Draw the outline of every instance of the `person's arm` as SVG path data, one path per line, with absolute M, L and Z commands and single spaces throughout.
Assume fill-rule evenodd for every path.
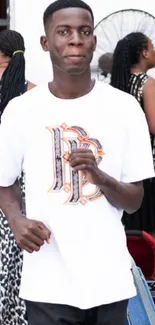
M 22 216 L 21 209 L 21 194 L 19 186 L 16 183 L 11 186 L 7 187 L 0 187 L 0 207 L 4 213 L 7 219 L 10 226 L 10 228 L 15 219 Z
M 129 213 L 132 213 L 139 209 L 143 198 L 143 186 L 142 182 L 138 182 L 131 184 L 120 182 L 108 175 L 98 168 L 94 155 L 92 151 L 87 149 L 77 149 L 71 154 L 70 159 L 70 163 L 71 167 L 83 172 L 88 181 L 96 185 L 104 194 L 108 200 L 112 205 L 116 207 L 124 210 Z
M 134 212 L 138 210 L 140 208 L 142 201 L 144 193 L 143 188 L 143 182 L 138 182 L 130 184 L 121 182 L 119 182 L 115 179 L 106 174 L 100 170 L 98 172 L 98 184 L 96 184 L 101 190 L 104 194 L 110 203 L 117 208 L 120 208 L 124 210 L 129 214 Z
M 2 116 L 0 128 L 0 207 L 8 220 L 9 224 L 11 228 L 12 222 L 19 216 L 21 216 L 21 194 L 17 179 L 21 172 L 22 168 L 23 155 L 22 148 L 20 132 L 18 118 L 19 118 L 18 113 L 14 107 L 11 107 L 10 103 L 6 108 Z
M 49 243 L 51 233 L 43 223 L 39 221 L 27 219 L 25 215 L 24 217 L 21 212 L 20 198 L 17 194 L 17 190 L 15 185 L 5 187 L 0 187 L 0 207 L 4 213 L 8 221 L 9 225 L 13 232 L 17 243 L 20 247 L 24 249 L 31 254 L 34 251 L 39 251 L 41 246 L 45 243 L 43 242 L 46 241 Z
M 140 106 L 135 98 L 129 95 L 126 95 L 126 101 L 123 106 L 122 113 L 122 120 L 125 130 L 124 134 L 122 134 L 124 141 L 124 148 L 120 163 L 122 167 L 121 172 L 121 176 L 119 180 L 114 179 L 103 170 L 100 170 L 97 165 L 92 151 L 83 149 L 76 149 L 70 156 L 70 166 L 83 173 L 89 182 L 94 184 L 99 187 L 111 204 L 116 207 L 124 210 L 129 213 L 136 211 L 140 207 L 143 197 L 143 185 L 142 181 L 145 179 L 150 178 L 155 176 L 153 162 L 150 138 L 148 127 L 145 116 Z M 103 158 L 103 169 L 104 167 L 104 156 Z M 122 105 L 121 101 L 119 105 Z
M 17 101 L 13 100 L 8 106 L 5 110 L 2 116 L 2 121 L 0 127 L 0 207 L 3 211 L 15 236 L 15 239 L 18 245 L 29 252 L 38 251 L 45 241 L 49 242 L 50 232 L 47 228 L 42 222 L 28 219 L 22 215 L 21 211 L 20 196 L 15 183 L 22 170 L 22 166 L 24 157 L 23 147 L 24 149 L 23 136 L 23 131 L 24 127 L 23 124 L 21 111 L 22 109 L 22 104 L 19 108 L 19 110 L 15 107 Z
M 155 81 L 153 78 L 149 78 L 146 82 L 143 89 L 143 94 L 144 110 L 148 124 L 150 133 L 153 135 L 155 135 Z

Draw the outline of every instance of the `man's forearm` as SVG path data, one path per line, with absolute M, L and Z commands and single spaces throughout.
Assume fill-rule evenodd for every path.
M 124 210 L 128 213 L 132 213 L 139 209 L 141 205 L 144 193 L 143 189 L 143 185 L 142 182 L 139 182 L 131 184 L 120 182 L 108 175 L 100 170 L 99 171 L 99 182 L 100 183 L 96 184 L 101 190 L 104 194 L 105 196 L 112 205 L 118 208 L 120 208 Z
M 139 209 L 141 205 L 144 193 L 143 188 L 143 182 L 137 182 L 132 184 L 128 184 L 120 182 L 108 175 L 98 168 L 97 164 L 96 159 L 91 149 L 79 148 L 72 151 L 69 158 L 69 162 L 71 167 L 78 171 L 82 172 L 86 178 L 88 182 L 96 185 L 103 192 L 105 196 L 112 205 L 118 209 L 122 209 L 129 213 L 132 213 Z
M 17 184 L 15 184 L 9 187 L 0 187 L 0 207 L 1 209 L 4 213 L 10 225 L 11 225 L 15 218 L 19 218 L 17 217 L 22 215 L 21 210 L 21 200 L 20 189 L 19 189 Z

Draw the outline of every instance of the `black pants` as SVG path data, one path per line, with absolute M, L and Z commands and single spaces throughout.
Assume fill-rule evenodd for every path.
M 63 305 L 43 303 L 38 303 L 34 302 L 26 301 L 27 309 L 28 325 L 126 325 L 126 321 L 127 309 L 128 300 L 115 303 L 101 306 L 93 308 L 87 310 L 83 310 L 73 307 L 67 305 Z

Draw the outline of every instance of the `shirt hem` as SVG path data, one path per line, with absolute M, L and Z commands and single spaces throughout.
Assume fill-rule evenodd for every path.
M 117 297 L 119 296 L 109 299 L 100 299 L 100 301 L 98 301 L 86 304 L 72 303 L 71 302 L 71 301 L 65 299 L 62 301 L 63 300 L 47 299 L 48 298 L 42 299 L 44 298 L 39 299 L 39 297 L 35 298 L 37 297 L 26 295 L 20 294 L 20 298 L 21 298 L 28 301 L 42 303 L 54 304 L 65 305 L 73 307 L 78 308 L 85 310 L 92 308 L 98 307 L 104 305 L 106 305 L 130 299 L 136 296 L 137 295 L 136 290 L 133 290 L 133 292 L 120 297 L 121 296 Z

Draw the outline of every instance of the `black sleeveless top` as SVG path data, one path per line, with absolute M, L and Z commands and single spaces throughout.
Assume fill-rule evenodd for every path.
M 125 212 L 124 212 L 122 220 L 126 230 L 142 230 L 148 232 L 154 232 L 155 230 L 155 178 L 150 178 L 152 179 L 147 179 L 143 181 L 144 187 L 144 198 L 140 209 L 134 213 L 129 215 Z M 142 109 L 144 110 L 143 95 L 143 88 L 145 84 L 149 78 L 150 77 L 145 74 L 139 73 L 135 74 L 131 74 L 129 82 L 129 93 L 135 97 L 139 103 Z M 151 142 L 154 161 L 154 167 L 155 165 L 155 140 L 154 142 L 155 137 L 151 135 Z M 137 133 L 138 131 L 138 124 L 137 126 Z M 143 141 L 143 139 L 140 140 Z
M 145 83 L 149 78 L 150 77 L 145 74 L 139 73 L 135 73 L 137 74 L 131 74 L 131 76 L 129 82 L 129 93 L 135 97 L 138 101 L 143 110 L 144 110 L 143 97 L 143 88 L 145 84 Z
M 129 93 L 135 97 L 138 101 L 140 105 L 144 112 L 143 94 L 143 88 L 146 82 L 149 78 L 149 76 L 145 74 L 139 73 L 134 73 L 136 74 L 131 74 L 131 76 L 129 82 Z M 153 135 L 149 135 L 151 136 L 151 141 L 153 157 L 154 165 L 155 167 L 155 137 Z

